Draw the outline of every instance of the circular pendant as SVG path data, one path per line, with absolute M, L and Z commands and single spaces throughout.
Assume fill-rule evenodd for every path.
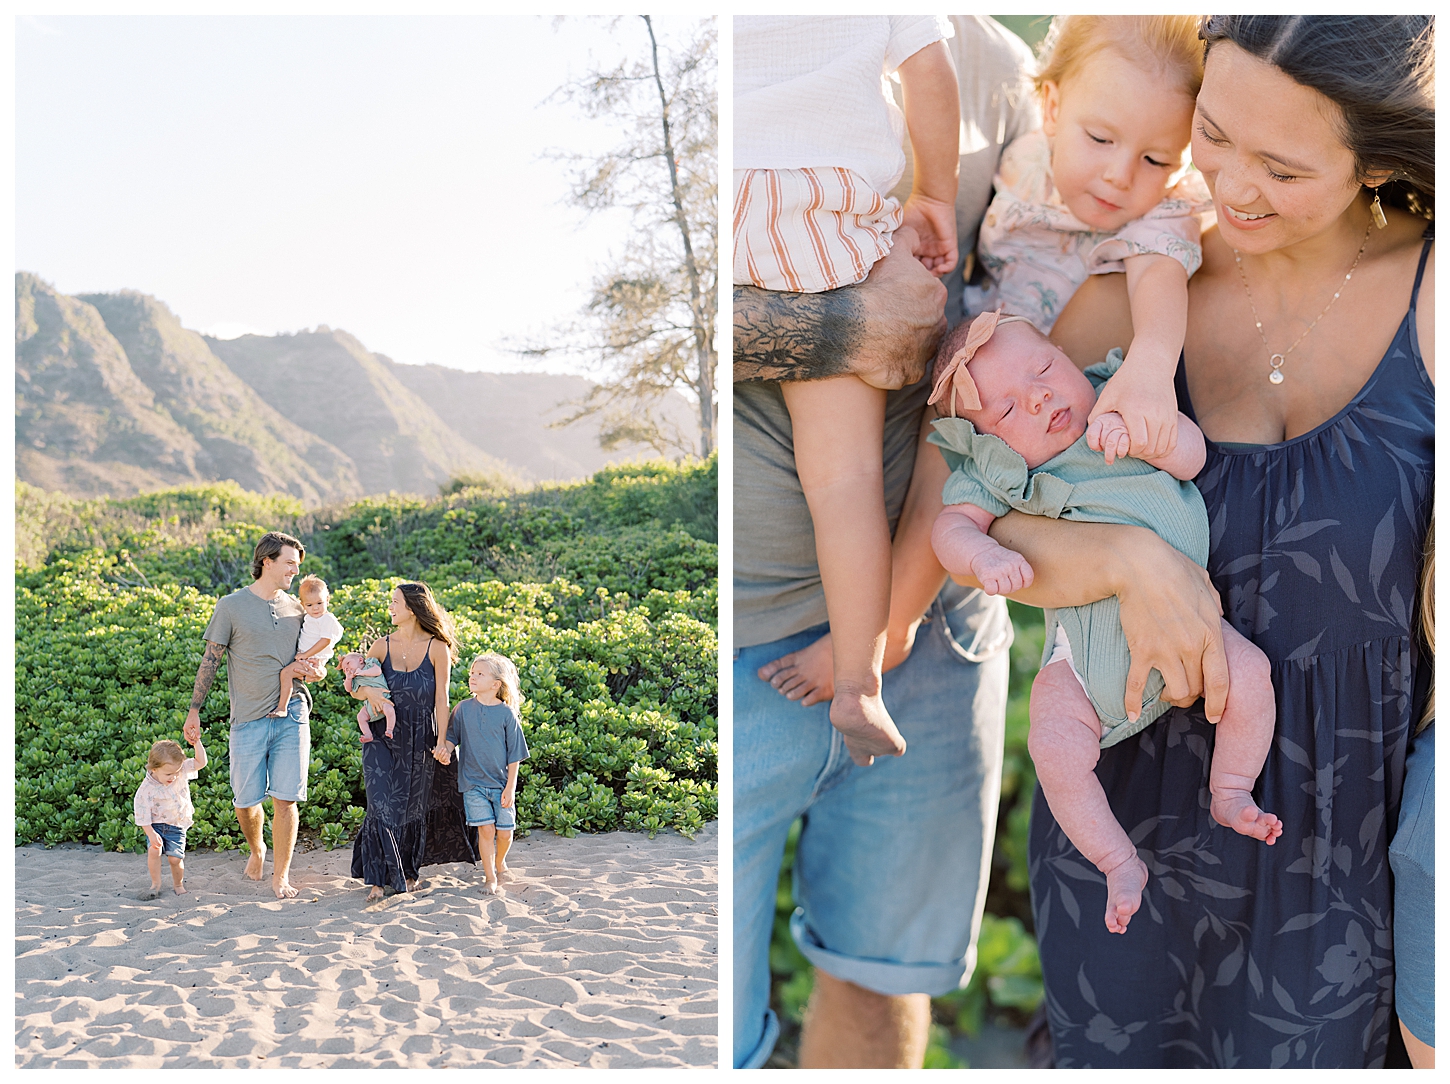
M 1284 355 L 1275 353 L 1277 354 L 1271 354 L 1270 361 L 1271 370 L 1268 377 L 1270 382 L 1276 385 L 1283 383 L 1284 378 L 1280 370 L 1285 360 Z
M 1283 374 L 1277 369 L 1275 369 L 1270 372 L 1268 378 L 1271 383 L 1275 385 L 1283 383 L 1284 378 Z

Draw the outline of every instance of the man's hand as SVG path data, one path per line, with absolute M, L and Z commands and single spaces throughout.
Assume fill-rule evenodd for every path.
M 905 226 L 896 232 L 891 252 L 873 267 L 867 279 L 858 285 L 818 294 L 790 294 L 740 286 L 734 288 L 734 378 L 735 382 L 815 380 L 850 374 L 877 388 L 890 391 L 919 381 L 945 332 L 945 287 L 911 253 L 919 243 L 915 232 Z
M 188 711 L 183 728 L 183 737 L 188 744 L 194 747 L 201 741 L 201 727 L 199 710 L 194 708 Z

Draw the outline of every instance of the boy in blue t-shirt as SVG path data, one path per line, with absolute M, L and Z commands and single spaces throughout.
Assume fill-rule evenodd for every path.
M 508 871 L 505 859 L 515 827 L 514 809 L 519 763 L 529 755 L 518 712 L 521 701 L 518 670 L 510 660 L 493 652 L 477 656 L 469 669 L 469 688 L 475 695 L 454 707 L 445 735 L 441 735 L 433 755 L 442 763 L 448 763 L 455 747 L 459 750 L 458 781 L 468 825 L 476 827 L 488 894 L 504 894 L 499 877 Z

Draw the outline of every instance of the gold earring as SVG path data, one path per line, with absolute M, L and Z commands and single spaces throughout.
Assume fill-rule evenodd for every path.
M 1370 207 L 1370 213 L 1375 224 L 1378 229 L 1384 229 L 1387 225 L 1387 220 L 1380 201 L 1379 190 L 1379 185 L 1373 189 L 1374 197 Z

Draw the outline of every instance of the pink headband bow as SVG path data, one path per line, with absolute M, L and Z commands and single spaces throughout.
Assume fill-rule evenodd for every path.
M 928 404 L 935 404 L 950 393 L 949 416 L 956 418 L 956 398 L 959 394 L 967 410 L 980 410 L 982 405 L 978 390 L 968 370 L 968 365 L 977 351 L 989 341 L 999 325 L 1014 322 L 1030 322 L 1024 317 L 1004 314 L 995 311 L 982 313 L 972 321 L 966 341 L 955 353 L 936 378 Z

